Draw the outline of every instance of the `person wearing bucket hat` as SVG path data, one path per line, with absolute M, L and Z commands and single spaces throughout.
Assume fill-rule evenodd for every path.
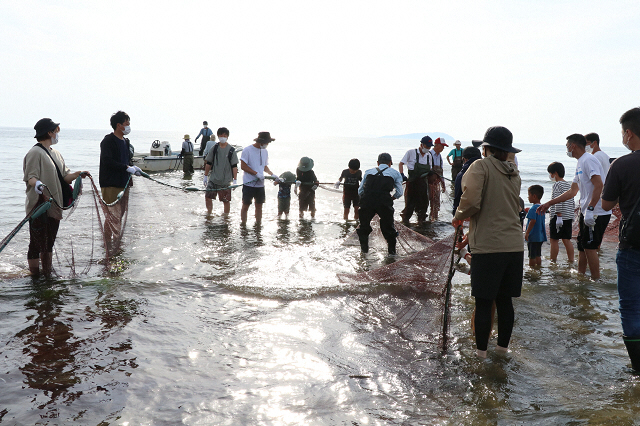
M 51 197 L 55 200 L 47 212 L 34 219 L 29 219 L 29 234 L 30 238 L 27 255 L 28 264 L 31 275 L 36 276 L 40 274 L 40 265 L 42 265 L 42 273 L 49 276 L 52 272 L 52 249 L 56 239 L 62 214 L 61 206 L 65 207 L 69 205 L 69 196 L 72 200 L 72 189 L 70 185 L 80 174 L 84 177 L 89 175 L 89 171 L 78 171 L 71 173 L 59 151 L 52 147 L 58 143 L 58 137 L 60 130 L 59 124 L 48 118 L 43 118 L 34 125 L 37 143 L 26 154 L 23 161 L 23 179 L 26 185 L 26 201 L 25 206 L 27 214 Z
M 186 175 L 192 175 L 194 172 L 193 164 L 194 156 L 194 148 L 189 135 L 185 133 L 183 140 L 180 156 L 183 160 L 183 173 Z
M 203 121 L 203 127 L 200 131 L 198 135 L 196 136 L 195 141 L 196 143 L 200 136 L 202 136 L 202 140 L 200 144 L 199 153 L 200 156 L 202 156 L 206 147 L 207 142 L 208 142 L 213 134 L 213 131 L 208 127 L 208 123 L 207 121 Z
M 278 199 L 278 215 L 279 219 L 284 212 L 285 218 L 289 216 L 288 215 L 290 210 L 291 192 L 291 187 L 296 181 L 296 175 L 289 171 L 287 171 L 282 173 L 279 177 L 279 181 L 274 181 L 274 185 L 279 185 L 279 189 L 277 197 Z
M 396 243 L 398 233 L 394 225 L 394 213 L 393 200 L 403 196 L 402 177 L 399 172 L 391 168 L 392 162 L 391 154 L 381 153 L 378 157 L 378 167 L 367 170 L 364 174 L 362 182 L 358 190 L 360 197 L 360 224 L 356 231 L 358 235 L 362 253 L 367 253 L 369 249 L 369 234 L 373 231 L 370 222 L 377 213 L 380 220 L 380 229 L 388 245 L 388 252 L 391 256 L 396 254 Z M 395 189 L 393 197 L 390 193 Z
M 461 178 L 462 195 L 451 224 L 456 228 L 461 227 L 464 219 L 470 219 L 468 238 L 471 257 L 471 281 L 472 295 L 475 299 L 475 327 L 477 355 L 482 358 L 486 357 L 489 337 L 491 330 L 492 307 L 495 301 L 498 317 L 498 338 L 496 352 L 507 352 L 514 322 L 514 312 L 512 297 L 520 297 L 523 277 L 524 245 L 522 227 L 519 216 L 521 179 L 517 167 L 506 159 L 510 152 L 519 152 L 512 144 L 512 133 L 507 129 L 499 126 L 488 128 L 483 139 L 483 144 L 490 155 L 483 159 L 475 160 Z
M 434 148 L 430 152 L 432 159 L 432 165 L 431 172 L 428 176 L 429 190 L 429 201 L 431 208 L 429 216 L 431 222 L 437 222 L 440 208 L 440 190 L 443 194 L 446 190 L 443 174 L 443 159 L 441 155 L 442 152 L 447 145 L 443 138 L 437 138 L 434 144 Z
M 403 223 L 408 224 L 411 217 L 415 211 L 419 225 L 426 219 L 429 202 L 428 187 L 428 174 L 431 170 L 433 163 L 430 153 L 430 148 L 434 146 L 430 136 L 425 136 L 421 139 L 420 146 L 416 149 L 411 149 L 407 151 L 399 163 L 398 167 L 403 179 L 406 183 L 404 194 L 405 194 L 405 207 L 401 213 Z M 404 174 L 404 168 L 405 164 L 407 168 L 408 179 Z
M 262 214 L 262 206 L 265 201 L 264 176 L 265 172 L 270 174 L 274 181 L 279 182 L 278 176 L 272 173 L 268 166 L 268 154 L 267 145 L 276 139 L 270 137 L 270 132 L 259 132 L 258 137 L 254 139 L 254 143 L 244 148 L 241 155 L 240 161 L 243 172 L 242 206 L 241 213 L 241 223 L 246 225 L 248 210 L 254 199 L 256 204 L 255 209 L 255 216 L 257 225 L 261 222 Z
M 458 139 L 454 143 L 454 147 L 449 153 L 446 158 L 448 162 L 451 166 L 452 181 L 455 181 L 456 177 L 461 170 L 463 164 L 461 143 Z
M 315 191 L 319 183 L 315 174 L 312 169 L 314 165 L 314 163 L 312 159 L 308 157 L 302 157 L 299 162 L 296 172 L 296 190 L 298 191 L 299 205 L 299 217 L 303 219 L 304 213 L 308 208 L 312 218 L 315 217 L 316 208 L 315 207 Z

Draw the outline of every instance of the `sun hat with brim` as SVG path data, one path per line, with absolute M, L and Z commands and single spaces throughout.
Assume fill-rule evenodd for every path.
M 458 140 L 457 139 L 454 143 L 454 145 L 458 145 L 461 146 L 461 142 Z
M 184 140 L 188 140 L 190 139 L 190 135 L 189 134 L 185 134 L 183 138 Z
M 477 148 L 481 146 L 483 142 L 482 140 L 472 140 L 472 145 Z
M 35 124 L 34 128 L 36 132 L 35 138 L 47 135 L 51 131 L 55 130 L 59 127 L 59 123 L 55 123 L 49 118 L 42 118 Z
M 421 144 L 426 146 L 429 147 L 433 147 L 433 143 L 432 138 L 428 136 L 424 136 L 421 140 Z
M 512 134 L 507 128 L 500 126 L 489 127 L 484 136 L 482 146 L 487 146 L 499 149 L 504 151 L 514 153 L 518 153 L 522 151 L 512 146 L 512 142 L 513 138 Z
M 291 184 L 295 183 L 296 179 L 296 177 L 293 173 L 289 171 L 285 171 L 278 177 L 281 179 L 282 183 L 287 183 Z
M 268 143 L 274 141 L 275 141 L 275 139 L 271 137 L 269 132 L 259 132 L 259 133 L 258 137 L 254 139 L 255 142 L 264 143 Z
M 312 170 L 313 166 L 314 166 L 314 162 L 311 158 L 307 157 L 302 157 L 299 162 L 298 167 L 297 167 L 300 171 L 305 172 Z

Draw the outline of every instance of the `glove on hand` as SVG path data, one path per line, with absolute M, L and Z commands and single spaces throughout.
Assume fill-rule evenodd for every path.
M 137 166 L 133 166 L 135 170 L 135 175 L 140 176 L 141 176 L 142 170 Z
M 313 185 L 311 188 L 312 191 L 315 191 L 318 187 L 318 185 Z
M 233 179 L 233 185 L 236 185 L 237 183 L 237 179 Z
M 203 179 L 203 185 L 206 187 L 208 183 L 208 176 L 205 175 Z
M 135 174 L 137 171 L 135 167 L 131 166 L 127 167 L 126 171 L 131 174 Z
M 401 174 L 403 182 L 406 182 L 408 179 L 405 175 L 404 173 Z
M 594 212 L 589 210 L 587 210 L 584 215 L 584 222 L 588 227 L 592 227 L 595 225 L 595 221 Z
M 276 183 L 280 183 L 281 181 L 279 177 L 275 174 L 272 174 L 271 177 L 274 178 L 274 182 Z
M 257 178 L 260 180 L 264 180 L 264 172 L 257 172 L 256 177 Z
M 563 225 L 563 218 L 560 216 L 556 216 L 556 227 L 558 232 L 560 231 Z
M 40 195 L 44 192 L 42 192 L 42 187 L 45 185 L 39 180 L 38 179 L 34 188 L 35 192 Z
M 296 179 L 295 186 L 296 190 L 300 188 L 299 187 L 301 186 L 301 181 L 297 180 Z

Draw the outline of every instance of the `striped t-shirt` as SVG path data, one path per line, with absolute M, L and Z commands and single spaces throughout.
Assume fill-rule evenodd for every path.
M 561 214 L 564 220 L 574 220 L 575 202 L 572 197 L 571 199 L 554 205 L 550 207 L 549 212 L 551 219 L 557 212 Z M 571 182 L 565 181 L 559 181 L 553 184 L 552 193 L 552 199 L 559 196 L 571 188 Z

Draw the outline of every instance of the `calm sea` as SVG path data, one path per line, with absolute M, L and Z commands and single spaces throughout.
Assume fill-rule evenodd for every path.
M 378 267 L 391 261 L 378 251 L 362 257 L 357 248 L 341 245 L 356 225 L 342 219 L 341 194 L 318 189 L 316 219 L 297 219 L 295 197 L 290 220 L 277 220 L 276 186 L 268 185 L 262 226 L 254 226 L 251 210 L 247 227 L 239 226 L 240 191 L 234 191 L 230 218 L 223 218 L 220 203 L 214 201 L 214 215 L 207 219 L 202 193 L 184 192 L 135 177 L 122 253 L 109 275 L 103 271 L 94 210 L 88 190 L 75 212 L 62 222 L 59 240 L 61 258 L 73 256 L 79 269 L 89 269 L 76 279 L 34 280 L 25 276 L 28 232 L 25 227 L 0 255 L 0 424 L 173 425 L 402 425 L 445 424 L 637 424 L 640 413 L 640 380 L 630 373 L 619 322 L 613 243 L 603 243 L 601 254 L 602 279 L 596 282 L 579 276 L 561 251 L 557 266 L 544 259 L 541 273 L 526 269 L 523 296 L 515 301 L 516 323 L 509 356 L 477 360 L 469 322 L 473 308 L 468 274 L 454 275 L 451 345 L 445 357 L 430 343 L 410 340 L 393 325 L 404 306 L 422 298 L 410 290 L 364 283 L 359 286 L 341 284 L 335 275 Z M 363 170 L 374 166 L 379 152 L 390 152 L 396 165 L 406 150 L 417 146 L 417 141 L 394 139 L 323 138 L 292 140 L 278 138 L 269 148 L 271 169 L 279 174 L 287 170 L 294 172 L 300 156 L 312 156 L 320 181 L 335 182 L 351 157 L 360 158 Z M 0 238 L 8 234 L 25 215 L 21 160 L 34 141 L 32 129 L 0 128 L 0 142 L 5 160 L 0 171 Z M 523 199 L 530 184 L 543 184 L 547 201 L 551 187 L 545 167 L 552 161 L 562 161 L 571 175 L 576 161 L 565 157 L 563 137 L 555 144 L 518 144 Z M 108 131 L 62 129 L 57 147 L 72 170 L 85 169 L 98 176 L 99 142 Z M 451 232 L 450 193 L 444 196 L 440 222 L 413 229 L 438 240 Z M 178 149 L 182 132 L 134 132 L 130 135 L 137 152 L 147 151 L 153 139 L 168 140 Z M 154 174 L 154 178 L 178 186 L 201 186 L 202 171 L 185 180 L 180 171 Z M 617 141 L 603 143 L 604 150 L 613 157 L 626 153 Z M 232 137 L 229 142 L 247 146 L 251 141 Z M 404 207 L 397 201 L 396 214 Z

